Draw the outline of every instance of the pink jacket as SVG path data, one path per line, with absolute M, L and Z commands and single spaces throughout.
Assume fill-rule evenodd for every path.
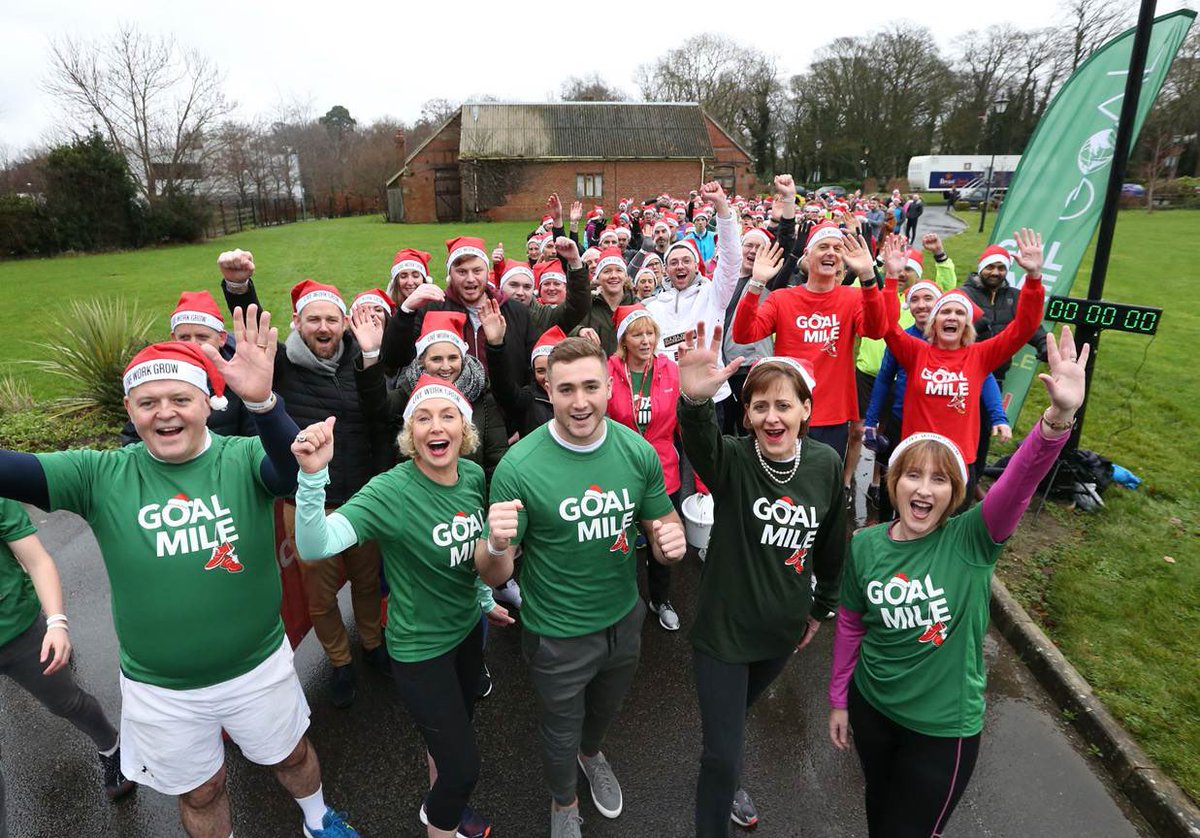
M 652 358 L 651 405 L 651 420 L 645 434 L 646 440 L 652 445 L 662 462 L 665 487 L 668 495 L 678 491 L 681 485 L 678 456 L 673 442 L 677 426 L 676 406 L 679 395 L 679 373 L 677 364 L 662 353 Z M 613 383 L 613 389 L 608 408 L 608 417 L 636 431 L 631 380 L 623 359 L 615 354 L 609 357 L 608 366 Z

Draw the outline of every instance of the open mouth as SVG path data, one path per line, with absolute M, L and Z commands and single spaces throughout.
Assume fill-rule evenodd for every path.
M 831 257 L 827 257 L 820 260 L 820 265 L 824 268 L 831 271 L 836 270 L 838 265 L 838 260 Z
M 439 458 L 445 456 L 449 450 L 450 444 L 448 440 L 439 440 L 426 443 L 430 454 L 432 458 Z
M 919 521 L 923 521 L 929 518 L 932 512 L 933 508 L 932 504 L 913 499 L 910 503 L 910 510 L 914 518 Z
M 169 426 L 155 429 L 156 436 L 163 438 L 173 438 L 182 434 L 184 430 L 182 426 Z
M 785 434 L 785 428 L 772 429 L 764 428 L 763 432 L 769 442 L 773 443 L 777 443 L 781 441 Z
M 588 410 L 587 412 L 579 413 L 573 412 L 569 414 L 570 418 L 573 422 L 582 423 L 586 422 L 591 419 L 593 412 Z

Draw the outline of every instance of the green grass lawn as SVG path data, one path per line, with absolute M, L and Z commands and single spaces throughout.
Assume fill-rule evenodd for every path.
M 1163 307 L 1164 315 L 1155 338 L 1116 332 L 1103 332 L 1081 445 L 1124 465 L 1145 481 L 1135 492 L 1113 485 L 1104 496 L 1107 508 L 1094 516 L 1051 506 L 1035 524 L 1029 515 L 999 565 L 999 573 L 1110 708 L 1153 757 L 1194 799 L 1200 800 L 1200 544 L 1200 436 L 1200 373 L 1191 350 L 1200 331 L 1200 306 L 1196 292 L 1196 265 L 1200 259 L 1200 213 L 1185 211 L 1147 213 L 1131 210 L 1120 214 L 1105 290 L 1105 299 Z M 963 279 L 987 241 L 977 233 L 978 214 L 963 212 L 969 230 L 945 242 Z M 1023 434 L 1047 404 L 1044 389 L 1036 380 L 1016 431 Z M 1093 254 L 1090 249 L 1073 286 L 1073 296 L 1086 296 Z
M 1196 799 L 1200 799 L 1200 662 L 1200 483 L 1194 475 L 1200 459 L 1200 369 L 1190 352 L 1200 329 L 1194 266 L 1200 262 L 1200 212 L 1125 212 L 1121 215 L 1105 293 L 1109 299 L 1160 306 L 1166 310 L 1156 338 L 1112 332 L 1104 334 L 1082 443 L 1135 472 L 1146 481 L 1136 492 L 1113 486 L 1106 495 L 1107 510 L 1092 516 L 1052 507 L 1036 524 L 1028 520 L 999 564 L 1002 576 L 1153 758 Z M 9 338 L 0 345 L 0 372 L 23 376 L 39 399 L 67 394 L 59 382 L 34 373 L 19 360 L 39 356 L 29 342 L 50 339 L 48 317 L 70 297 L 133 295 L 149 310 L 161 312 L 163 335 L 180 290 L 207 288 L 219 295 L 218 252 L 238 247 L 255 252 L 261 296 L 278 313 L 288 312 L 288 290 L 298 279 L 312 277 L 338 285 L 347 295 L 386 283 L 394 250 L 408 245 L 434 253 L 434 275 L 440 277 L 445 238 L 455 234 L 475 234 L 520 253 L 529 224 L 387 225 L 375 216 L 304 223 L 243 233 L 204 244 L 125 253 L 0 263 L 0 330 Z M 946 243 L 963 279 L 985 244 L 974 212 L 964 212 L 969 229 Z M 1037 383 L 1017 429 L 1023 433 L 1046 404 Z M 1076 280 L 1074 294 L 1084 295 L 1090 268 L 1089 254 Z

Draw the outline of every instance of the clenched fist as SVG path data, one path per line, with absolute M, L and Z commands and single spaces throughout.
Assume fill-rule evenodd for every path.
M 660 553 L 665 560 L 673 562 L 681 560 L 685 556 L 687 545 L 684 530 L 681 524 L 677 522 L 664 522 L 660 520 L 655 520 L 652 525 L 652 531 L 658 544 Z
M 247 281 L 253 275 L 255 268 L 252 252 L 237 249 L 223 252 L 218 256 L 218 266 L 225 281 L 239 283 Z
M 502 550 L 507 549 L 512 539 L 516 537 L 518 531 L 519 511 L 524 508 L 521 500 L 513 500 L 494 503 L 490 506 L 488 516 L 489 538 L 491 547 L 496 550 Z

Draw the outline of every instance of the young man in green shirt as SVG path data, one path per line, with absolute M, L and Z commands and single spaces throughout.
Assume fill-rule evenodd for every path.
M 515 543 L 523 544 L 523 653 L 530 666 L 538 707 L 544 769 L 552 797 L 551 838 L 575 838 L 581 834 L 576 789 L 576 762 L 585 771 L 596 807 L 604 817 L 615 818 L 623 811 L 623 796 L 615 775 L 600 749 L 607 729 L 616 716 L 636 671 L 645 606 L 637 593 L 635 527 L 640 522 L 656 559 L 665 563 L 681 560 L 687 547 L 682 527 L 665 491 L 661 465 L 652 447 L 633 431 L 605 417 L 612 387 L 603 350 L 585 338 L 566 338 L 550 353 L 547 380 L 554 418 L 512 447 L 498 466 L 491 484 L 491 503 L 522 500 Z
M 114 451 L 79 450 L 37 455 L 0 451 L 0 495 L 51 509 L 68 509 L 87 519 L 97 539 L 110 581 L 114 622 L 120 647 L 122 703 L 122 771 L 142 784 L 180 798 L 181 819 L 188 835 L 221 838 L 232 834 L 221 734 L 224 729 L 251 761 L 268 766 L 302 808 L 306 838 L 347 838 L 358 834 L 325 802 L 316 755 L 305 735 L 309 711 L 280 619 L 281 586 L 275 557 L 272 506 L 275 497 L 292 493 L 296 484 L 296 463 L 289 450 L 298 429 L 272 390 L 276 330 L 270 328 L 270 315 L 251 306 L 245 316 L 234 310 L 236 353 L 226 362 L 213 347 L 177 342 L 154 344 L 135 356 L 125 373 L 126 408 L 142 442 Z M 225 380 L 254 415 L 258 437 L 230 437 L 211 434 L 205 424 L 211 409 L 223 409 Z

